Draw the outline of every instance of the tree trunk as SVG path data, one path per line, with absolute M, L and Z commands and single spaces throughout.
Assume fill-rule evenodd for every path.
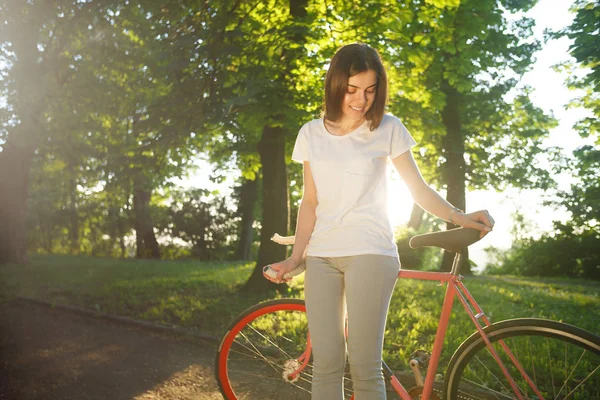
M 119 233 L 119 244 L 121 252 L 121 258 L 126 258 L 125 234 L 122 221 L 122 217 L 120 214 L 117 216 L 119 223 L 118 221 Z
M 133 206 L 134 210 L 136 237 L 136 246 L 137 244 L 136 254 L 138 258 L 149 258 L 160 259 L 160 250 L 154 232 L 152 219 L 150 213 L 150 209 L 149 205 L 151 196 L 151 191 L 144 189 L 139 183 L 134 186 Z
M 110 257 L 114 257 L 116 253 L 115 252 L 115 246 L 117 241 L 117 237 L 114 233 L 114 229 L 111 235 L 110 234 L 109 242 L 107 247 L 107 251 L 105 255 L 105 256 Z
M 127 185 L 125 193 L 127 193 L 125 197 L 125 204 L 123 207 L 123 212 L 118 212 L 119 220 L 119 230 L 120 238 L 119 236 L 121 251 L 121 257 L 126 259 L 127 255 L 127 251 L 125 241 L 127 233 L 123 225 L 123 217 L 128 221 L 128 226 L 130 226 L 131 221 L 134 219 L 132 214 L 131 205 L 131 194 L 130 180 L 127 180 Z
M 258 182 L 256 178 L 255 180 L 244 180 L 241 187 L 240 199 L 238 208 L 238 212 L 241 216 L 241 224 L 240 237 L 236 254 L 236 260 L 249 260 L 253 237 L 254 210 L 257 198 L 257 192 Z
M 420 229 L 423 219 L 424 214 L 424 210 L 416 203 L 413 203 L 413 205 L 410 218 L 408 224 L 408 228 L 415 229 L 413 230 L 417 231 Z
M 464 158 L 465 149 L 460 116 L 460 110 L 462 99 L 462 95 L 445 80 L 442 84 L 442 90 L 446 96 L 446 104 L 442 112 L 442 119 L 446 129 L 446 135 L 443 142 L 446 161 L 443 167 L 443 180 L 446 184 L 447 192 L 446 200 L 460 209 L 464 210 L 466 206 L 466 188 L 465 184 L 466 178 L 466 164 Z M 446 251 L 445 250 L 440 271 L 451 271 L 454 254 Z M 471 274 L 467 252 L 460 270 L 464 274 Z M 455 224 L 447 223 L 447 229 L 451 229 L 456 228 Z
M 284 260 L 286 256 L 286 247 L 277 244 L 270 240 L 274 233 L 287 234 L 289 229 L 289 203 L 287 174 L 285 160 L 285 132 L 281 127 L 264 126 L 261 139 L 257 147 L 261 159 L 263 183 L 262 194 L 262 226 L 260 236 L 260 245 L 257 263 L 253 272 L 243 289 L 253 291 L 265 291 L 271 288 L 283 290 L 286 285 L 277 285 L 265 279 L 262 274 L 263 266 L 276 262 Z M 300 28 L 288 36 L 288 41 L 301 45 L 296 47 L 289 46 L 283 49 L 281 59 L 288 60 L 286 65 L 277 81 L 286 82 L 290 79 L 291 72 L 295 67 L 295 61 L 303 55 L 303 45 L 306 40 L 305 35 Z M 289 0 L 290 15 L 293 20 L 298 21 L 307 16 L 307 0 Z M 274 114 L 276 120 L 278 115 Z
M 90 229 L 89 236 L 91 244 L 91 256 L 95 257 L 98 256 L 98 239 L 97 230 L 93 227 Z
M 9 262 L 22 264 L 27 262 L 26 229 L 26 204 L 28 195 L 30 172 L 37 144 L 43 132 L 42 126 L 45 97 L 46 99 L 45 87 L 42 83 L 43 72 L 40 61 L 41 57 L 37 47 L 42 21 L 40 17 L 41 10 L 25 3 L 17 2 L 5 2 L 4 11 L 10 11 L 14 16 L 8 27 L 4 27 L 3 32 L 8 33 L 7 40 L 11 42 L 11 49 L 15 55 L 15 61 L 9 73 L 15 82 L 15 93 L 14 112 L 20 122 L 8 135 L 0 153 L 0 264 Z
M 54 236 L 54 228 L 51 224 L 46 221 L 39 223 L 40 236 L 41 240 L 41 247 L 45 250 L 47 254 L 52 254 L 53 250 Z M 37 251 L 37 247 L 33 251 Z
M 197 218 L 196 223 L 197 229 L 193 243 L 194 244 L 193 251 L 193 255 L 194 257 L 204 261 L 210 260 L 211 252 L 208 247 L 207 235 L 206 233 L 209 228 L 212 218 L 210 214 L 206 209 L 202 209 Z
M 285 159 L 285 142 L 283 128 L 264 126 L 262 137 L 258 145 L 258 151 L 261 159 L 263 180 L 263 201 L 262 205 L 263 213 L 262 225 L 260 235 L 260 244 L 257 263 L 252 275 L 244 286 L 244 290 L 261 291 L 279 286 L 265 279 L 262 274 L 262 267 L 268 264 L 284 260 L 286 256 L 286 248 L 270 240 L 274 233 L 286 235 L 289 228 L 289 213 L 288 186 Z
M 79 223 L 77 209 L 77 187 L 75 175 L 73 165 L 69 169 L 69 181 L 70 185 L 69 190 L 70 201 L 69 210 L 70 222 L 69 231 L 70 243 L 71 255 L 79 254 L 80 250 L 79 237 Z
M 17 263 L 21 264 L 27 262 L 26 241 L 26 206 L 28 194 L 30 171 L 34 154 L 33 146 L 22 147 L 11 144 L 10 137 L 3 147 L 3 150 L 0 154 L 0 263 Z

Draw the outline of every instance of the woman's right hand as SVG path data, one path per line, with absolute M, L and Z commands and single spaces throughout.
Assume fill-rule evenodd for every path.
M 487 210 L 481 210 L 469 213 L 464 213 L 459 210 L 453 214 L 457 216 L 452 218 L 454 223 L 466 228 L 473 228 L 481 231 L 480 238 L 482 238 L 488 233 L 492 231 L 495 223 L 495 221 Z
M 278 284 L 284 282 L 288 282 L 293 278 L 284 279 L 283 276 L 288 272 L 290 272 L 297 268 L 300 262 L 293 260 L 291 257 L 283 261 L 275 263 L 269 265 L 270 268 L 277 272 L 277 276 L 275 278 L 271 278 L 263 272 L 263 275 L 266 279 Z

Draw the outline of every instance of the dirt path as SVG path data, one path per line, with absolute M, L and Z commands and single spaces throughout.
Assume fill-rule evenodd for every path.
M 214 377 L 213 368 L 215 344 L 200 341 L 196 343 L 132 328 L 100 320 L 77 316 L 58 310 L 18 303 L 0 305 L 0 400 L 68 400 L 101 400 L 199 399 L 214 400 L 221 399 Z

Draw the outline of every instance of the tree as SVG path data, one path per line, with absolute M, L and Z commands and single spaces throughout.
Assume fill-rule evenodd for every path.
M 570 164 L 571 176 L 575 179 L 570 191 L 559 193 L 559 204 L 571 213 L 571 219 L 565 223 L 555 223 L 556 230 L 555 237 L 549 240 L 557 248 L 569 248 L 576 253 L 571 260 L 569 273 L 600 280 L 600 261 L 597 250 L 600 245 L 600 48 L 598 44 L 598 32 L 600 28 L 600 1 L 588 1 L 580 0 L 575 2 L 573 9 L 576 14 L 572 24 L 564 30 L 556 33 L 555 37 L 565 36 L 574 41 L 570 47 L 570 53 L 579 68 L 588 70 L 587 74 L 574 74 L 566 81 L 569 88 L 583 90 L 583 95 L 571 102 L 567 107 L 582 107 L 589 110 L 589 116 L 576 123 L 574 127 L 581 137 L 593 139 L 593 144 L 583 146 L 573 152 L 574 159 Z M 566 247 L 557 245 L 566 242 Z M 576 71 L 575 67 L 571 65 L 571 71 Z
M 300 121 L 307 118 L 306 111 L 300 106 L 295 89 L 300 83 L 302 65 L 299 60 L 305 52 L 304 47 L 309 30 L 307 24 L 312 18 L 307 9 L 309 3 L 304 0 L 278 1 L 269 4 L 238 1 L 233 7 L 218 3 L 213 9 L 215 17 L 212 23 L 213 42 L 218 41 L 221 47 L 212 49 L 209 65 L 215 73 L 216 90 L 215 101 L 223 111 L 216 111 L 224 117 L 215 124 L 219 134 L 210 146 L 220 159 L 227 159 L 233 156 L 245 179 L 261 179 L 262 217 L 260 235 L 260 245 L 256 269 L 246 285 L 246 289 L 259 291 L 278 287 L 262 277 L 262 266 L 285 258 L 286 249 L 271 242 L 270 237 L 275 233 L 287 234 L 289 227 L 289 199 L 286 166 L 286 156 L 289 143 L 294 140 Z
M 261 202 L 261 245 L 257 267 L 247 286 L 259 290 L 275 287 L 261 277 L 260 266 L 285 257 L 285 249 L 269 241 L 272 233 L 288 233 L 290 209 L 299 198 L 300 166 L 286 167 L 298 127 L 319 114 L 326 63 L 341 44 L 361 40 L 381 50 L 391 75 L 390 110 L 401 117 L 421 143 L 419 162 L 428 181 L 446 190 L 450 201 L 461 207 L 466 188 L 502 187 L 502 180 L 524 187 L 547 185 L 545 177 L 531 162 L 551 121 L 528 102 L 526 93 L 517 93 L 512 105 L 504 98 L 516 82 L 499 68 L 507 65 L 517 76 L 526 69 L 536 44 L 523 39 L 530 35 L 530 21 L 516 22 L 516 34 L 508 34 L 500 6 L 494 1 L 370 2 L 363 7 L 337 0 L 326 3 L 303 0 L 273 0 L 268 6 L 262 2 L 214 0 L 196 5 L 171 0 L 138 4 L 117 2 L 62 2 L 59 8 L 46 8 L 38 2 L 16 3 L 0 6 L 3 18 L 2 54 L 10 69 L 1 89 L 10 101 L 2 119 L 0 166 L 0 210 L 2 254 L 8 256 L 8 249 L 23 256 L 24 203 L 30 166 L 35 154 L 63 163 L 67 186 L 61 195 L 68 206 L 65 226 L 72 251 L 86 246 L 82 233 L 91 227 L 84 214 L 95 220 L 93 233 L 118 237 L 124 254 L 123 238 L 131 225 L 136 227 L 139 254 L 158 254 L 151 204 L 157 190 L 168 186 L 169 179 L 182 174 L 197 151 L 207 151 L 213 161 L 234 163 L 241 171 L 240 185 L 246 180 L 259 182 L 260 196 L 244 196 L 245 233 L 251 225 L 250 205 L 254 198 Z M 507 0 L 499 3 L 511 11 L 524 10 L 534 2 Z M 103 188 L 107 195 L 86 197 L 82 191 Z M 15 181 L 3 171 L 24 171 Z M 106 215 L 98 217 L 94 208 L 107 205 Z M 30 32 L 21 36 L 16 23 L 26 25 Z M 288 176 L 296 183 L 289 192 Z
M 531 161 L 542 152 L 541 141 L 554 124 L 553 120 L 531 104 L 525 91 L 518 92 L 512 104 L 507 98 L 508 93 L 516 88 L 517 81 L 512 77 L 521 75 L 526 71 L 539 44 L 531 40 L 531 20 L 523 18 L 510 24 L 505 20 L 503 7 L 512 12 L 527 11 L 536 1 L 473 1 L 449 2 L 442 7 L 429 6 L 413 3 L 400 14 L 408 28 L 402 32 L 410 41 L 401 44 L 392 54 L 391 62 L 399 67 L 399 77 L 405 97 L 411 103 L 418 103 L 420 108 L 409 104 L 409 109 L 419 109 L 421 122 L 416 123 L 418 137 L 427 144 L 421 149 L 430 165 L 425 172 L 446 191 L 446 199 L 459 208 L 466 209 L 466 189 L 501 188 L 509 185 L 520 187 L 546 187 L 552 183 L 548 172 L 534 166 Z M 441 269 L 450 270 L 452 255 L 446 254 Z M 404 116 L 402 108 L 407 102 L 399 102 L 392 110 Z M 439 172 L 431 171 L 432 166 Z
M 68 50 L 76 43 L 81 41 L 81 26 L 87 27 L 87 22 L 99 13 L 99 8 L 96 4 L 66 1 L 56 4 L 38 1 L 26 2 L 9 1 L 0 6 L 0 36 L 2 40 L 0 47 L 0 57 L 7 66 L 2 83 L 2 91 L 7 99 L 6 112 L 2 114 L 2 129 L 0 136 L 2 151 L 0 155 L 0 263 L 13 262 L 22 263 L 26 261 L 25 224 L 30 169 L 37 149 L 62 132 L 49 129 L 52 123 L 47 113 L 48 108 L 52 103 L 51 99 L 59 98 L 62 90 L 63 58 L 59 55 Z
M 244 179 L 238 189 L 238 208 L 237 213 L 241 218 L 238 244 L 235 258 L 239 260 L 251 260 L 251 250 L 254 237 L 254 231 L 253 227 L 255 220 L 255 214 L 254 210 L 256 206 L 258 190 L 258 184 L 257 180 L 250 180 Z
M 284 109 L 275 109 L 267 123 L 263 126 L 260 140 L 257 145 L 262 167 L 262 194 L 263 216 L 260 237 L 260 243 L 257 264 L 245 287 L 252 290 L 259 290 L 274 285 L 262 277 L 262 266 L 285 259 L 285 249 L 270 240 L 273 234 L 279 232 L 289 232 L 289 200 L 286 164 L 286 137 L 290 136 L 283 122 L 286 117 Z M 289 0 L 289 16 L 287 20 L 287 28 L 282 37 L 286 42 L 279 52 L 281 70 L 273 75 L 273 83 L 280 88 L 276 97 L 270 100 L 282 104 L 295 100 L 291 95 L 290 81 L 294 82 L 293 71 L 297 66 L 299 59 L 303 54 L 303 46 L 306 39 L 305 28 L 302 24 L 307 15 L 307 0 Z
M 571 167 L 577 180 L 571 187 L 571 192 L 561 193 L 562 203 L 572 215 L 569 225 L 577 231 L 596 232 L 596 237 L 600 239 L 600 97 L 600 48 L 598 44 L 598 31 L 600 27 L 600 1 L 586 1 L 580 0 L 575 3 L 574 8 L 576 15 L 570 27 L 555 34 L 555 37 L 565 36 L 574 41 L 570 47 L 570 53 L 578 64 L 578 68 L 590 70 L 586 75 L 573 74 L 567 82 L 569 88 L 583 91 L 583 95 L 569 104 L 568 107 L 582 107 L 590 111 L 590 115 L 575 124 L 574 129 L 584 138 L 594 138 L 594 145 L 587 145 L 577 149 L 574 153 L 575 160 Z M 571 64 L 571 72 L 576 70 Z
M 239 229 L 239 218 L 235 216 L 231 205 L 225 197 L 212 193 L 205 189 L 171 189 L 168 193 L 168 200 L 158 207 L 162 209 L 162 217 L 157 218 L 159 229 L 164 236 L 175 240 L 179 239 L 190 246 L 190 255 L 201 260 L 230 260 L 234 258 L 235 246 Z
M 150 202 L 154 190 L 167 182 L 169 178 L 180 175 L 204 140 L 203 127 L 209 87 L 206 76 L 202 49 L 198 45 L 207 34 L 202 25 L 210 16 L 193 12 L 176 2 L 148 2 L 143 5 L 104 2 L 96 7 L 82 6 L 77 19 L 68 12 L 58 10 L 57 19 L 64 18 L 71 33 L 69 46 L 48 47 L 44 51 L 53 62 L 61 89 L 45 107 L 46 127 L 52 140 L 40 142 L 44 152 L 52 152 L 54 157 L 66 162 L 72 189 L 68 202 L 71 206 L 71 242 L 77 242 L 78 222 L 76 217 L 77 179 L 82 180 L 82 187 L 89 189 L 98 185 L 119 194 L 121 205 L 111 203 L 110 215 L 116 227 L 130 225 L 121 218 L 133 219 L 136 230 L 138 256 L 160 256 L 153 226 Z M 85 170 L 96 172 L 93 180 L 82 178 Z M 87 28 L 94 25 L 93 35 Z M 50 16 L 56 10 L 46 10 Z M 121 229 L 111 229 L 113 234 Z

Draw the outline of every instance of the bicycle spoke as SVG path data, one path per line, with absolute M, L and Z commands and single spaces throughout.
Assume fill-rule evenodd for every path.
M 491 390 L 488 387 L 484 385 L 484 382 L 468 365 L 467 368 L 474 376 L 478 378 L 481 383 L 478 383 L 468 379 L 465 379 L 465 381 L 473 385 L 486 390 L 487 391 Z M 502 383 L 496 377 L 494 373 L 487 368 L 487 366 L 478 359 L 478 360 L 489 373 L 491 375 L 500 383 Z M 499 395 L 508 398 L 504 393 L 494 390 L 493 391 L 492 395 L 497 398 L 495 399 L 501 399 L 497 396 Z M 504 389 L 508 390 L 505 385 Z M 469 395 L 471 395 L 470 392 Z
M 573 367 L 570 372 L 568 377 L 563 384 L 563 385 L 559 391 L 558 395 L 560 395 L 562 392 L 563 388 L 565 388 L 569 379 L 570 379 L 574 372 L 577 366 L 578 366 L 586 352 L 585 353 L 585 349 L 580 356 L 577 362 Z M 566 368 L 567 364 L 565 361 L 565 366 Z M 567 388 L 566 392 L 568 390 Z
M 598 366 L 587 376 L 564 398 L 565 400 L 569 398 L 577 389 L 579 387 L 587 381 L 587 379 L 591 377 L 600 367 L 600 366 Z
M 288 353 L 284 350 L 269 337 L 264 336 L 264 335 L 253 327 L 254 326 L 249 325 L 249 328 L 256 332 L 258 335 L 265 339 L 269 343 L 276 347 L 276 348 L 284 353 L 287 357 L 291 358 Z
M 484 387 L 483 385 L 484 381 L 472 370 L 470 366 L 467 366 L 467 370 L 471 373 L 471 375 L 475 376 L 480 382 L 479 384 L 471 380 L 465 379 L 465 381 L 475 386 Z M 496 395 L 495 397 L 498 399 L 498 398 Z M 466 393 L 464 390 L 463 393 Z
M 477 356 L 477 360 L 483 367 L 495 380 L 498 383 L 508 392 L 512 392 L 512 389 L 510 389 L 506 386 L 502 382 L 496 375 L 496 374 L 489 369 L 485 363 L 481 361 L 482 360 L 478 357 Z M 491 354 L 488 348 L 488 353 L 491 357 Z M 502 392 L 498 392 L 496 393 L 500 393 Z
M 553 374 L 552 368 L 550 368 L 550 372 L 552 385 L 553 393 L 553 397 L 556 398 L 556 393 Z M 552 358 L 551 359 L 549 342 L 548 338 L 545 338 L 547 351 L 548 356 L 548 360 L 547 363 L 550 363 Z
M 276 368 L 274 368 L 274 364 L 264 356 L 258 350 L 247 338 L 245 334 L 242 333 L 242 335 L 251 345 L 261 357 L 264 361 L 265 361 L 272 367 L 276 370 Z
M 257 350 L 255 350 L 251 349 L 242 343 L 238 341 L 235 341 L 234 343 L 247 350 L 248 350 L 249 353 L 254 354 L 260 356 L 259 358 L 264 358 L 264 356 Z M 243 353 L 237 350 L 233 350 L 231 351 L 237 354 L 249 354 L 247 353 Z M 258 357 L 253 357 L 256 358 Z
M 500 392 L 495 391 L 495 390 L 490 393 L 490 389 L 488 387 L 478 384 L 475 382 L 465 379 L 465 381 L 485 391 L 486 396 L 493 395 L 497 400 L 506 399 L 514 399 L 514 397 L 510 397 Z M 462 393 L 462 398 L 467 398 L 470 400 L 472 399 L 477 400 L 488 400 L 490 397 L 479 397 L 475 394 L 469 391 L 459 390 L 459 393 Z M 501 399 L 498 395 L 502 396 Z
M 259 362 L 262 361 L 266 362 L 272 367 L 279 373 L 283 372 L 283 367 L 269 360 L 261 354 L 254 351 L 249 348 L 238 342 L 237 343 L 241 346 L 247 349 L 252 353 L 259 355 L 261 357 L 253 357 L 244 353 L 239 352 L 235 351 L 235 353 L 240 354 L 245 356 L 249 359 L 254 360 Z M 298 377 L 302 381 L 309 383 L 312 382 L 304 376 L 312 379 L 312 374 L 302 371 Z M 312 364 L 307 364 L 306 368 L 310 368 L 312 371 Z M 230 361 L 239 360 L 243 359 L 234 359 L 230 358 Z M 235 369 L 235 372 L 242 372 L 240 371 Z M 231 372 L 234 372 L 232 369 Z
M 517 370 L 516 372 L 520 379 L 523 383 L 520 385 L 515 379 L 514 381 L 521 393 L 522 394 L 528 399 L 530 398 L 522 388 L 523 385 L 528 391 L 529 385 L 526 379 L 522 376 L 521 372 Z M 519 345 L 518 347 L 514 340 L 512 340 L 512 349 L 509 345 L 509 350 L 514 354 L 517 360 L 521 359 L 517 357 Z M 531 345 L 530 341 L 528 341 L 529 352 L 531 355 Z M 533 363 L 533 359 L 532 362 L 532 367 L 535 368 Z M 535 376 L 535 371 L 534 374 Z
M 254 354 L 261 357 L 259 358 L 267 361 L 265 356 L 256 348 L 248 338 L 246 334 L 242 333 L 239 334 L 255 349 L 253 350 L 251 349 L 238 340 L 237 340 L 233 342 L 244 348 L 248 350 L 251 354 Z M 294 358 L 293 358 L 286 352 L 274 343 L 270 342 L 275 345 L 279 351 L 288 357 L 288 359 L 296 359 Z M 246 355 L 246 353 L 243 353 L 233 349 L 230 351 L 237 354 Z M 249 354 L 247 357 L 252 358 Z
M 280 378 L 256 374 L 257 373 L 249 372 L 244 370 L 230 369 L 231 374 L 232 373 L 234 372 L 246 376 L 260 378 L 264 380 L 270 380 L 280 382 L 281 380 Z
M 531 341 L 529 337 L 528 336 L 527 345 L 529 352 L 529 357 L 531 361 L 531 367 L 533 374 L 533 383 L 534 381 L 536 388 L 538 385 L 536 376 L 535 361 L 535 357 L 533 356 L 532 349 Z M 525 385 L 526 390 L 528 390 L 529 384 L 528 386 L 527 381 Z

